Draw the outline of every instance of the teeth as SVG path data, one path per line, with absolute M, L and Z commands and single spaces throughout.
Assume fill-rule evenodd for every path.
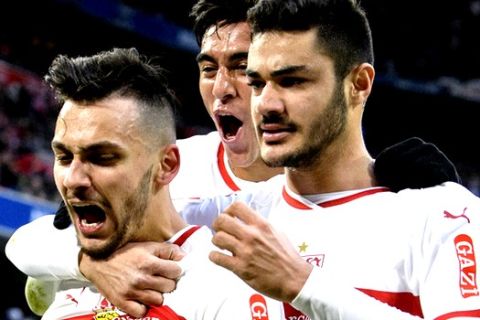
M 87 223 L 89 222 L 85 219 L 83 219 L 80 221 L 83 226 L 92 227 L 99 225 L 99 223 Z

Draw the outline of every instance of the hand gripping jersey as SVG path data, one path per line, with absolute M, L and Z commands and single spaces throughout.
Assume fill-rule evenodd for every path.
M 189 226 L 173 237 L 170 241 L 177 244 L 188 254 L 181 262 L 185 273 L 178 282 L 177 287 L 173 292 L 164 295 L 164 304 L 160 306 L 151 306 L 143 319 L 148 320 L 222 319 L 255 320 L 281 319 L 282 305 L 255 292 L 233 274 L 215 265 L 208 260 L 208 254 L 213 248 L 210 241 L 211 233 L 207 227 Z M 54 301 L 43 316 L 42 320 L 49 320 L 68 319 L 72 320 L 95 319 L 134 319 L 117 308 L 102 296 L 93 286 L 77 281 L 67 280 L 60 283 Z
M 331 199 L 315 203 L 290 191 L 284 184 L 275 183 L 252 192 L 239 192 L 227 197 L 217 197 L 201 203 L 193 203 L 185 208 L 189 215 L 196 215 L 198 210 L 216 215 L 235 200 L 243 201 L 266 217 L 276 229 L 285 233 L 303 258 L 315 266 L 302 290 L 291 304 L 312 319 L 467 319 L 480 318 L 479 258 L 480 238 L 480 199 L 458 184 L 448 183 L 427 189 L 405 190 L 398 193 L 389 192 L 386 188 L 375 188 L 322 196 Z

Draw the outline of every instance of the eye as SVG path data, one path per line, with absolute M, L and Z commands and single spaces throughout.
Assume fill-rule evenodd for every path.
M 118 155 L 114 153 L 101 153 L 99 154 L 91 154 L 89 157 L 89 161 L 94 164 L 101 166 L 111 166 L 115 164 L 119 159 Z
M 217 69 L 217 67 L 212 65 L 200 65 L 199 68 L 202 76 L 208 78 L 214 77 L 216 73 Z
M 282 87 L 290 87 L 299 85 L 303 84 L 306 80 L 302 78 L 294 77 L 285 77 L 284 79 L 283 77 L 279 83 Z
M 55 153 L 55 161 L 61 165 L 68 165 L 72 160 L 72 155 L 70 154 L 65 153 L 61 152 L 62 153 Z
M 245 70 L 247 69 L 247 62 L 244 62 L 240 63 L 234 66 L 232 69 L 240 72 L 243 74 L 245 74 Z
M 259 80 L 253 79 L 249 79 L 247 85 L 253 88 L 254 90 L 262 88 L 264 86 L 264 82 Z

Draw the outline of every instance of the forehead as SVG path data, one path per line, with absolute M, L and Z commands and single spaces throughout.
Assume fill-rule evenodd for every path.
M 321 49 L 318 44 L 316 36 L 317 34 L 315 29 L 311 29 L 307 31 L 283 32 L 267 32 L 255 35 L 252 41 L 249 54 L 248 63 L 249 69 L 257 71 L 263 68 L 267 68 L 270 70 L 277 70 L 286 66 L 300 66 L 300 65 L 313 67 L 321 63 L 326 63 L 329 58 Z
M 67 144 L 78 145 L 86 145 L 100 141 L 108 141 L 126 143 L 134 137 L 139 135 L 138 125 L 139 117 L 139 108 L 133 99 L 128 98 L 108 98 L 98 102 L 86 104 L 80 104 L 70 101 L 66 101 L 61 110 L 57 119 L 55 131 L 54 140 L 61 141 Z
M 216 26 L 211 26 L 205 33 L 201 46 L 201 54 L 205 54 L 215 58 L 227 57 L 235 53 L 242 52 L 248 52 L 250 45 L 250 26 L 245 22 L 238 22 L 240 23 L 228 24 L 217 29 Z

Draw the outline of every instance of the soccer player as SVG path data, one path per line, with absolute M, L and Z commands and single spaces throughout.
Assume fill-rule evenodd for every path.
M 182 260 L 184 273 L 174 292 L 165 295 L 164 305 L 149 305 L 144 319 L 245 319 L 250 317 L 260 303 L 273 318 L 278 318 L 282 305 L 272 300 L 272 308 L 268 308 L 268 302 L 231 273 L 218 267 L 208 260 L 208 253 L 212 248 L 210 230 L 204 226 L 188 225 L 176 211 L 169 195 L 168 185 L 178 172 L 180 161 L 178 149 L 175 143 L 175 125 L 172 107 L 175 99 L 166 84 L 162 69 L 133 49 L 115 49 L 92 56 L 72 58 L 61 55 L 54 60 L 45 79 L 62 103 L 51 145 L 55 156 L 54 177 L 56 185 L 66 205 L 76 231 L 76 237 L 69 238 L 70 245 L 74 246 L 77 239 L 83 252 L 95 259 L 106 259 L 116 250 L 130 242 L 168 242 L 180 246 L 187 255 Z M 56 298 L 41 319 L 132 319 L 127 314 L 109 301 L 91 284 L 69 280 L 58 282 Z M 179 266 L 170 277 L 179 277 Z M 174 259 L 174 246 L 168 259 Z M 44 221 L 52 222 L 47 216 Z
M 259 157 L 259 152 L 250 115 L 250 96 L 251 90 L 248 86 L 245 71 L 250 43 L 250 27 L 246 21 L 246 11 L 255 1 L 200 0 L 193 8 L 191 14 L 195 22 L 194 30 L 201 48 L 197 59 L 200 71 L 199 87 L 206 108 L 215 124 L 217 131 L 204 136 L 198 136 L 178 141 L 182 162 L 179 173 L 170 185 L 171 195 L 177 205 L 185 199 L 229 193 L 254 186 L 258 181 L 265 180 L 282 171 L 282 168 L 269 168 Z M 145 260 L 144 268 L 148 270 L 158 270 L 162 261 L 149 258 L 141 245 L 131 244 L 113 255 L 106 261 L 99 264 L 85 256 L 81 259 L 83 272 L 103 289 L 113 302 L 134 314 L 141 314 L 144 307 L 135 301 L 147 295 L 152 295 L 147 301 L 161 302 L 162 297 L 155 294 L 155 289 L 159 289 L 162 282 L 154 276 L 141 274 L 138 270 L 137 263 L 140 258 Z M 376 173 L 377 179 L 394 190 L 401 189 L 407 186 L 416 187 L 436 184 L 456 177 L 455 167 L 432 145 L 426 144 L 419 140 L 413 140 L 408 144 L 401 144 L 403 149 L 394 148 L 386 152 L 387 156 L 380 156 L 377 160 L 380 169 Z M 202 213 L 185 217 L 192 223 L 211 224 L 214 217 Z M 61 277 L 75 276 L 79 271 L 64 267 L 68 274 L 58 274 L 63 267 L 50 265 L 51 271 Z M 108 277 L 119 264 L 117 261 L 122 261 L 122 268 L 119 272 L 130 275 L 121 281 L 115 281 L 116 277 Z M 45 257 L 41 260 L 57 264 L 59 258 L 50 260 Z M 143 255 L 128 252 L 132 250 L 142 250 Z M 412 177 L 399 183 L 397 177 Z M 407 166 L 402 161 L 407 153 Z M 155 252 L 151 243 L 148 252 Z M 396 162 L 382 159 L 391 159 L 392 153 Z M 423 160 L 424 165 L 418 169 L 418 164 Z M 71 251 L 74 256 L 70 261 L 75 261 L 76 253 Z M 55 255 L 55 250 L 49 250 L 50 254 Z M 430 176 L 431 171 L 438 175 Z M 146 294 L 142 289 L 149 289 Z M 414 168 L 408 165 L 413 162 Z M 146 285 L 149 281 L 154 284 Z M 413 149 L 416 153 L 410 154 Z
M 362 135 L 362 115 L 374 81 L 373 53 L 370 27 L 364 11 L 355 0 L 260 0 L 248 14 L 253 33 L 246 72 L 252 89 L 252 112 L 262 157 L 269 166 L 285 167 L 284 183 L 269 190 L 237 193 L 240 200 L 227 208 L 214 223 L 214 244 L 231 252 L 214 252 L 210 256 L 214 262 L 234 272 L 257 291 L 294 306 L 287 318 L 298 316 L 303 313 L 313 319 L 335 318 L 348 319 L 463 319 L 480 317 L 480 298 L 478 264 L 478 246 L 480 242 L 480 199 L 460 185 L 451 182 L 425 189 L 406 190 L 395 193 L 376 183 L 371 168 L 373 160 L 367 150 Z M 212 206 L 222 204 L 220 198 Z

